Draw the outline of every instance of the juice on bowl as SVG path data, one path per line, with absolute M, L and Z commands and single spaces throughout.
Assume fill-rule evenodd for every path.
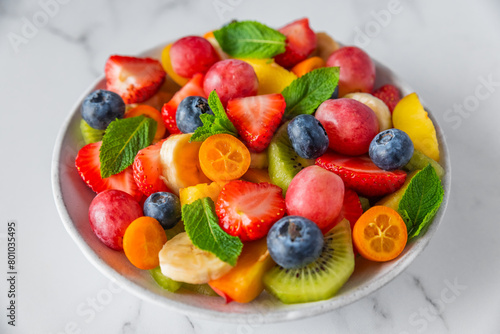
M 312 302 L 332 298 L 349 279 L 356 266 L 356 256 L 374 262 L 387 262 L 398 258 L 410 241 L 425 233 L 441 204 L 444 194 L 441 179 L 444 175 L 435 127 L 415 92 L 401 97 L 399 88 L 387 82 L 375 87 L 375 64 L 364 51 L 354 46 L 341 47 L 327 34 L 314 32 L 305 17 L 276 30 L 255 21 L 234 22 L 203 36 L 186 36 L 164 47 L 160 60 L 117 55 L 110 56 L 105 65 L 106 88 L 92 91 L 82 103 L 80 128 L 86 145 L 79 150 L 75 164 L 81 178 L 96 194 L 89 207 L 89 225 L 100 241 L 111 249 L 122 252 L 134 267 L 149 271 L 152 280 L 168 291 L 181 293 L 186 289 L 240 303 L 250 303 L 265 290 L 285 304 Z

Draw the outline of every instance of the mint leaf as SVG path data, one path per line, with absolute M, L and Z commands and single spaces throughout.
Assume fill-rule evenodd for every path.
M 407 229 L 409 239 L 413 238 L 426 231 L 442 202 L 444 194 L 444 191 L 440 180 L 431 164 L 429 164 L 414 176 L 411 180 L 398 206 L 398 211 L 405 222 Z
M 186 204 L 182 206 L 182 219 L 184 222 L 186 232 L 194 245 L 200 249 L 213 253 L 221 260 L 235 266 L 242 249 L 243 245 L 238 237 L 231 236 L 221 229 L 218 222 L 218 218 L 215 212 L 215 206 L 213 200 L 208 197 L 197 200 L 190 204 Z
M 208 114 L 203 114 L 199 116 L 203 124 L 203 126 L 196 129 L 193 135 L 191 136 L 190 141 L 203 141 L 212 135 L 224 133 L 232 135 L 237 137 L 237 131 L 233 124 L 228 118 L 223 106 L 215 90 L 210 93 L 208 100 L 209 107 L 213 111 L 214 115 Z
M 156 132 L 157 124 L 154 120 L 143 116 L 133 117 L 134 118 L 117 119 L 111 122 L 107 128 L 103 138 L 99 156 L 101 165 L 100 167 L 101 177 L 105 178 L 118 173 L 122 171 L 132 164 L 138 151 L 150 145 Z
M 301 114 L 313 114 L 319 105 L 331 97 L 338 83 L 339 77 L 339 67 L 327 67 L 317 69 L 316 69 L 296 79 L 288 86 L 282 92 L 286 102 L 285 117 L 289 119 Z
M 252 21 L 242 21 L 238 22 L 234 22 L 220 29 L 213 32 L 214 36 L 224 52 L 233 57 L 254 58 L 270 58 L 281 53 L 285 52 L 286 38 L 283 34 L 278 31 L 258 22 Z

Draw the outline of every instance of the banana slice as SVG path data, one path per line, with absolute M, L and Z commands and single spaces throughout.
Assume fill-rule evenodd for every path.
M 384 102 L 378 98 L 370 94 L 366 93 L 361 93 L 351 93 L 344 96 L 344 98 L 349 98 L 354 99 L 366 105 L 372 109 L 376 115 L 379 123 L 379 132 L 392 128 L 392 117 L 390 112 L 388 108 Z
M 162 145 L 160 153 L 160 158 L 162 169 L 162 173 L 163 179 L 167 186 L 175 193 L 179 196 L 179 189 L 195 185 L 201 183 L 210 183 L 211 181 L 202 172 L 199 161 L 199 148 L 203 142 L 188 142 L 192 134 L 177 134 L 169 137 Z
M 232 269 L 231 265 L 217 258 L 214 254 L 200 249 L 194 246 L 187 234 L 183 232 L 166 242 L 159 254 L 159 261 L 162 274 L 173 280 L 193 284 L 202 284 L 220 278 Z
M 322 58 L 326 62 L 332 53 L 340 48 L 339 44 L 331 37 L 327 33 L 323 32 L 316 33 L 317 43 L 317 47 L 310 56 L 318 56 Z

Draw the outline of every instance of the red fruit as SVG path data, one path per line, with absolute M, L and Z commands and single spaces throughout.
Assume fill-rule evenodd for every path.
M 176 113 L 178 105 L 182 102 L 183 99 L 189 96 L 197 96 L 206 97 L 203 88 L 203 80 L 204 78 L 202 74 L 195 74 L 191 80 L 184 86 L 180 90 L 176 92 L 170 101 L 164 105 L 161 112 L 164 123 L 166 127 L 170 134 L 178 134 L 183 133 L 177 128 L 176 121 Z
M 385 171 L 377 167 L 371 160 L 368 155 L 353 157 L 342 155 L 329 151 L 315 161 L 316 165 L 320 166 L 335 173 L 341 177 L 347 188 L 351 188 L 358 193 L 365 196 L 380 196 L 392 193 L 402 186 L 406 178 L 407 174 L 403 171 L 399 170 L 391 171 Z
M 349 221 L 351 226 L 351 230 L 353 229 L 354 225 L 359 218 L 363 213 L 362 205 L 356 192 L 350 189 L 346 188 L 344 194 L 343 204 L 339 215 L 336 219 L 333 224 L 327 227 L 323 232 L 326 233 L 338 223 L 345 218 Z
M 259 184 L 240 180 L 234 180 L 226 184 L 220 193 L 215 206 L 221 228 L 229 234 L 238 237 L 243 241 L 256 240 L 265 236 L 273 224 L 284 216 L 285 210 L 285 201 L 282 195 L 282 189 L 275 185 L 265 182 Z
M 197 73 L 205 74 L 213 64 L 220 60 L 220 58 L 217 52 L 209 41 L 204 38 L 197 36 L 188 36 L 178 40 L 172 44 L 170 51 L 170 56 L 172 67 L 175 73 L 182 77 L 189 78 L 193 77 Z
M 261 152 L 268 146 L 274 133 L 280 124 L 285 110 L 286 104 L 284 98 L 281 94 L 270 94 L 268 95 L 262 95 L 251 97 L 239 98 L 230 100 L 227 106 L 227 116 L 237 129 L 239 134 L 249 148 L 256 152 Z
M 401 96 L 399 91 L 398 88 L 393 85 L 388 84 L 381 87 L 374 92 L 373 95 L 374 96 L 382 100 L 387 106 L 391 112 L 392 113 L 394 109 L 397 104 L 401 99 Z
M 343 47 L 332 53 L 328 59 L 326 65 L 330 67 L 340 67 L 339 86 L 339 96 L 342 97 L 348 93 L 359 92 L 371 93 L 372 92 L 375 79 L 375 66 L 369 55 L 359 48 L 352 46 L 346 46 L 348 47 Z
M 355 156 L 367 153 L 371 142 L 379 131 L 379 125 L 377 117 L 371 108 L 353 99 L 341 98 L 340 99 L 328 100 L 322 103 L 317 110 L 315 116 L 322 124 L 329 138 L 329 147 L 333 150 L 340 153 Z
M 142 207 L 128 194 L 119 190 L 111 189 L 100 193 L 93 199 L 89 207 L 89 220 L 91 228 L 96 235 L 104 244 L 113 249 L 118 250 L 123 250 L 123 237 L 128 226 L 136 219 L 143 216 Z
M 223 106 L 226 107 L 228 101 L 232 99 L 257 95 L 259 83 L 255 71 L 251 65 L 241 60 L 235 59 L 228 59 L 217 62 L 213 65 L 206 74 L 203 85 L 205 93 L 208 96 L 215 89 Z
M 172 192 L 166 185 L 161 178 L 162 172 L 162 168 L 160 160 L 160 151 L 163 143 L 166 139 L 152 145 L 151 145 L 139 151 L 136 156 L 132 165 L 133 171 L 133 176 L 136 183 L 140 190 L 147 196 L 148 196 L 156 192 Z
M 159 89 L 165 79 L 166 74 L 160 62 L 150 58 L 142 58 L 114 55 L 107 60 L 105 67 L 106 83 L 106 89 L 114 92 L 120 95 L 126 104 L 139 103 L 151 98 Z
M 339 214 L 343 203 L 345 187 L 341 178 L 337 175 L 317 166 L 312 165 L 302 169 L 292 180 L 287 190 L 285 199 L 287 215 L 300 216 L 311 220 L 323 231 L 328 232 L 327 227 L 331 225 Z
M 317 45 L 316 35 L 310 27 L 308 18 L 303 18 L 287 25 L 278 30 L 287 37 L 286 49 L 284 53 L 280 54 L 275 57 L 275 62 L 286 68 L 292 67 L 308 57 L 313 52 Z
M 100 170 L 99 152 L 102 142 L 95 142 L 87 145 L 80 149 L 75 160 L 75 165 L 79 174 L 83 180 L 91 189 L 97 193 L 110 189 L 114 189 L 121 190 L 131 195 L 135 200 L 140 201 L 143 195 L 134 180 L 132 167 L 130 166 L 121 172 L 104 179 L 101 177 Z

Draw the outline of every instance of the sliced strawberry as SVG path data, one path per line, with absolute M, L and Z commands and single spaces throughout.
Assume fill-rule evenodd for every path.
M 176 113 L 178 105 L 182 102 L 183 99 L 189 96 L 200 96 L 206 98 L 205 93 L 203 89 L 203 84 L 204 76 L 201 74 L 195 74 L 189 81 L 189 82 L 185 85 L 178 91 L 174 95 L 170 101 L 163 106 L 161 113 L 162 113 L 162 117 L 166 127 L 170 134 L 179 134 L 182 132 L 177 128 L 176 121 Z
M 263 95 L 233 99 L 228 102 L 227 109 L 227 116 L 237 129 L 239 134 L 245 142 L 249 148 L 256 152 L 261 152 L 268 146 L 274 133 L 280 124 L 285 110 L 286 104 L 284 98 L 281 94 L 270 94 L 268 95 Z
M 352 189 L 362 195 L 367 196 L 380 196 L 392 193 L 402 186 L 406 178 L 406 173 L 400 170 L 390 171 L 386 171 L 379 168 L 372 162 L 368 155 L 353 157 L 342 155 L 329 151 L 322 156 L 316 159 L 316 165 L 320 166 L 335 173 L 341 177 L 347 187 Z
M 333 223 L 324 229 L 323 228 L 323 233 L 327 232 L 345 218 L 349 221 L 351 226 L 351 231 L 356 222 L 363 213 L 362 205 L 356 192 L 350 189 L 346 188 L 344 194 L 343 205 L 340 213 Z
M 114 55 L 107 60 L 105 67 L 106 83 L 106 89 L 114 92 L 120 95 L 126 104 L 139 103 L 151 98 L 159 89 L 165 79 L 166 74 L 161 64 L 156 60 L 149 58 L 142 58 Z
M 387 106 L 391 112 L 392 113 L 394 109 L 397 104 L 401 99 L 401 96 L 399 91 L 398 88 L 393 85 L 387 84 L 374 91 L 372 95 L 382 100 Z
M 171 191 L 162 180 L 162 168 L 160 160 L 160 152 L 163 142 L 167 139 L 164 139 L 153 145 L 151 145 L 139 151 L 134 159 L 133 168 L 133 176 L 136 183 L 140 190 L 147 196 L 148 196 L 156 192 L 171 192 Z
M 219 195 L 216 205 L 216 213 L 219 218 L 219 223 L 222 229 L 231 235 L 239 237 L 243 241 L 256 240 L 265 236 L 273 224 L 284 216 L 285 210 L 285 201 L 282 195 L 282 189 L 275 185 L 265 182 L 259 184 L 240 180 L 235 180 L 226 184 Z
M 144 196 L 137 186 L 134 180 L 132 168 L 130 166 L 121 172 L 104 179 L 101 177 L 100 170 L 99 152 L 102 142 L 95 142 L 87 145 L 81 148 L 75 160 L 75 165 L 79 174 L 83 180 L 91 189 L 97 193 L 110 189 L 114 189 L 121 190 L 128 193 L 138 201 Z
M 276 56 L 275 59 L 276 63 L 286 68 L 290 68 L 297 64 L 308 57 L 313 52 L 317 45 L 317 40 L 316 35 L 310 27 L 308 18 L 303 18 L 287 25 L 278 30 L 287 37 L 287 43 L 285 52 Z

